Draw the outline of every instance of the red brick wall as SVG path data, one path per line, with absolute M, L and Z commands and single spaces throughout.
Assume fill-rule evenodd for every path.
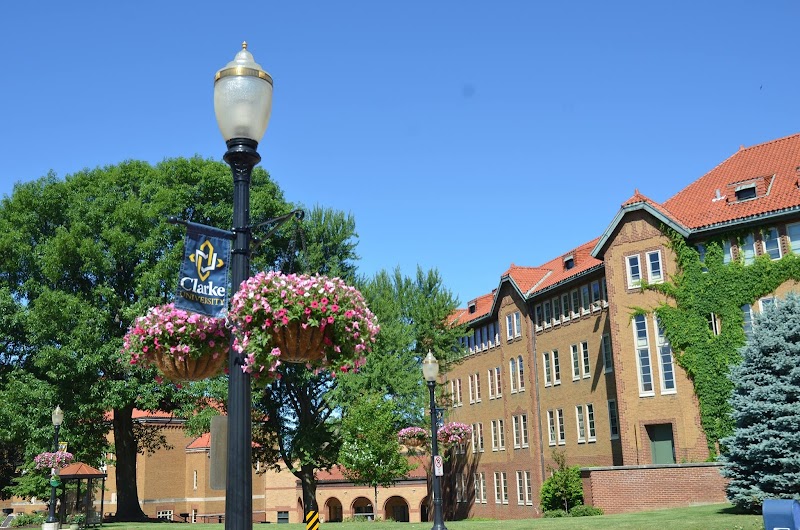
M 607 514 L 652 510 L 691 505 L 727 502 L 725 491 L 727 481 L 720 473 L 721 465 L 716 463 L 693 463 L 672 465 L 601 468 L 582 468 L 581 473 L 584 490 L 585 503 L 602 509 Z

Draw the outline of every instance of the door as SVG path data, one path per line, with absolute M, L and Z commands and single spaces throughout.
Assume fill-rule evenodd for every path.
M 672 424 L 661 424 L 657 425 L 651 425 L 645 426 L 650 439 L 652 462 L 654 464 L 674 464 L 675 460 Z

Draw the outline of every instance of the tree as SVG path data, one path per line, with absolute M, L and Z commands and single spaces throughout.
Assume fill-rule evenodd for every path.
M 723 440 L 723 475 L 730 479 L 727 489 L 728 500 L 747 511 L 758 512 L 765 498 L 800 499 L 800 387 L 800 295 L 792 293 L 756 318 L 752 338 L 743 350 L 743 362 L 731 371 L 730 379 L 734 387 L 731 403 L 735 425 L 733 435 Z
M 357 484 L 371 485 L 374 490 L 374 506 L 377 511 L 378 504 L 378 487 L 389 487 L 414 468 L 400 451 L 397 433 L 401 425 L 401 419 L 396 409 L 395 402 L 383 396 L 370 395 L 364 396 L 351 406 L 342 421 L 343 444 L 340 452 L 339 463 L 346 478 Z
M 540 499 L 544 510 L 564 509 L 568 513 L 571 507 L 583 504 L 583 492 L 579 466 L 567 467 L 565 452 L 553 451 L 553 458 L 557 467 L 548 466 L 551 475 L 542 485 L 540 492 Z
M 192 396 L 187 389 L 155 382 L 154 373 L 131 368 L 119 354 L 123 336 L 130 323 L 150 306 L 172 301 L 183 248 L 183 228 L 167 222 L 169 216 L 224 228 L 231 227 L 232 211 L 230 169 L 224 164 L 198 158 L 177 158 L 154 165 L 136 161 L 80 172 L 60 180 L 52 174 L 34 181 L 16 185 L 11 196 L 4 198 L 0 207 L 0 307 L 5 311 L 0 319 L 0 396 L 0 420 L 4 421 L 0 443 L 14 443 L 25 448 L 24 461 L 48 447 L 49 414 L 57 403 L 66 411 L 62 437 L 77 449 L 75 457 L 97 466 L 105 459 L 109 412 L 114 437 L 118 499 L 117 520 L 142 519 L 135 479 L 137 452 L 146 450 L 133 425 L 133 408 L 172 410 Z M 292 210 L 263 169 L 254 169 L 251 191 L 253 225 Z M 278 232 L 253 260 L 256 267 L 279 266 L 290 257 L 287 235 Z M 12 419 L 23 409 L 25 422 Z

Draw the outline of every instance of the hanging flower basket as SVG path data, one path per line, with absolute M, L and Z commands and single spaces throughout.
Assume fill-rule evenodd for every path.
M 409 447 L 422 447 L 428 444 L 430 438 L 428 430 L 418 427 L 408 427 L 398 431 L 398 439 L 400 443 Z
M 155 366 L 168 379 L 175 382 L 200 380 L 216 376 L 222 372 L 226 364 L 229 347 L 229 338 L 224 319 L 210 317 L 177 309 L 171 304 L 151 308 L 145 316 L 137 318 L 124 338 L 123 352 L 130 356 L 131 365 Z
M 339 278 L 291 274 L 287 275 L 277 272 L 262 272 L 245 281 L 233 297 L 228 318 L 236 337 L 234 348 L 246 355 L 242 369 L 257 376 L 272 375 L 282 362 L 304 363 L 309 366 L 344 371 L 360 367 L 375 341 L 378 330 L 374 316 L 368 308 L 360 292 Z
M 73 458 L 73 454 L 66 451 L 57 451 L 55 452 L 44 452 L 34 457 L 34 461 L 36 469 L 56 469 L 64 467 L 72 462 Z
M 457 422 L 452 422 L 450 423 L 446 423 L 437 431 L 437 442 L 446 446 L 463 444 L 470 440 L 472 432 L 472 427 L 466 424 Z

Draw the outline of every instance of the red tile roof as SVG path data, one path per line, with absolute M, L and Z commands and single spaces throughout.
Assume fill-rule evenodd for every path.
M 74 462 L 58 470 L 60 476 L 65 479 L 80 478 L 86 478 L 105 477 L 106 473 L 100 471 L 82 462 Z
M 551 272 L 549 269 L 536 267 L 525 267 L 517 266 L 512 263 L 509 269 L 501 276 L 501 280 L 506 277 L 510 277 L 518 287 L 523 295 L 538 284 Z
M 747 218 L 792 209 L 800 209 L 800 191 L 798 187 L 798 167 L 800 163 L 800 134 L 786 137 L 739 150 L 722 163 L 663 203 L 663 207 L 676 219 L 687 227 L 696 230 Z M 737 186 L 755 184 L 757 198 L 737 202 L 735 194 Z
M 457 309 L 452 322 L 454 324 L 461 324 L 486 316 L 491 312 L 494 296 L 494 292 L 485 294 L 469 302 L 467 309 Z M 475 304 L 475 312 L 470 312 L 468 308 Z
M 210 441 L 211 441 L 211 433 L 205 433 L 200 436 L 187 445 L 187 449 L 207 449 L 211 447 Z
M 603 262 L 591 256 L 591 251 L 597 243 L 600 238 L 598 238 L 583 244 L 569 252 L 544 264 L 542 268 L 551 270 L 552 274 L 548 275 L 541 284 L 537 285 L 534 289 L 527 293 L 529 297 L 541 292 L 597 266 L 602 265 Z M 573 257 L 575 263 L 574 267 L 570 269 L 566 269 L 564 265 L 564 259 L 569 256 Z

